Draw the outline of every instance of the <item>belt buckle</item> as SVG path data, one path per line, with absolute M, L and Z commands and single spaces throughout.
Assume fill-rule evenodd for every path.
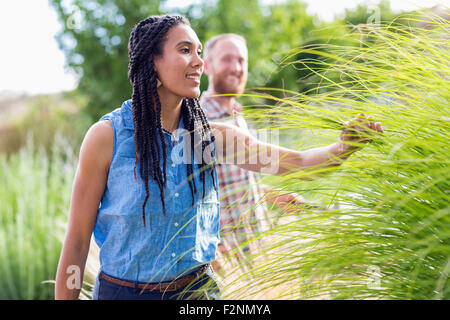
M 197 278 L 201 276 L 207 272 L 210 265 L 211 264 L 207 264 L 205 265 L 197 271 Z
M 163 283 L 159 283 L 159 290 L 161 293 L 165 292 L 169 292 L 176 291 L 177 289 L 177 284 L 176 282 L 172 282 L 170 283 L 169 283 L 166 289 L 163 289 L 162 287 Z M 171 288 L 172 286 L 173 283 L 173 288 Z

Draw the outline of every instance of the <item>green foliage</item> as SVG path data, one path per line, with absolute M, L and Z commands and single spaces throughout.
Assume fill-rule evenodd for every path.
M 34 96 L 29 98 L 26 102 L 28 110 L 22 118 L 18 119 L 11 124 L 11 128 L 15 133 L 16 143 L 15 148 L 21 148 L 25 146 L 30 136 L 36 146 L 44 149 L 48 155 L 51 155 L 55 138 L 59 134 L 63 136 L 68 144 L 67 147 L 73 150 L 79 150 L 84 134 L 90 126 L 90 120 L 80 111 L 83 104 L 85 104 L 83 97 L 74 92 Z
M 72 181 L 74 175 L 76 160 L 71 149 L 60 135 L 56 135 L 50 158 L 43 149 L 34 148 L 31 138 L 28 142 L 27 147 L 7 158 L 4 154 L 0 154 L 0 231 L 0 288 L 0 299 L 53 299 L 54 285 L 41 282 L 55 278 L 69 205 Z
M 81 93 L 87 96 L 89 100 L 85 111 L 95 121 L 102 115 L 120 106 L 122 102 L 131 96 L 131 86 L 127 76 L 128 66 L 128 55 L 127 46 L 130 33 L 135 24 L 150 15 L 160 14 L 159 8 L 162 1 L 156 0 L 149 1 L 127 0 L 114 1 L 110 0 L 95 1 L 89 0 L 73 0 L 70 6 L 59 0 L 50 0 L 50 4 L 55 8 L 63 28 L 57 37 L 60 47 L 65 53 L 70 67 L 79 74 L 80 78 L 78 89 Z
M 88 103 L 84 111 L 95 121 L 102 115 L 117 107 L 131 96 L 131 86 L 127 77 L 128 58 L 127 45 L 130 32 L 136 23 L 150 15 L 166 13 L 175 13 L 185 15 L 191 22 L 193 28 L 203 43 L 213 36 L 220 33 L 238 33 L 246 38 L 249 51 L 249 76 L 248 87 L 270 87 L 303 92 L 315 87 L 317 79 L 314 74 L 321 69 L 315 64 L 309 72 L 297 70 L 290 62 L 300 59 L 315 61 L 321 57 L 317 55 L 300 55 L 294 58 L 288 54 L 290 50 L 299 46 L 312 47 L 326 43 L 337 35 L 341 36 L 347 31 L 342 22 L 335 22 L 321 34 L 315 31 L 319 21 L 306 13 L 306 5 L 298 0 L 291 0 L 264 6 L 257 0 L 246 1 L 232 0 L 203 1 L 180 9 L 165 9 L 165 1 L 112 1 L 74 0 L 65 5 L 59 0 L 50 0 L 62 23 L 62 29 L 57 39 L 67 57 L 69 66 L 80 75 L 78 91 L 88 97 Z M 358 6 L 355 11 L 347 11 L 348 21 L 355 23 L 365 22 L 370 11 L 367 6 Z M 393 18 L 388 3 L 382 1 L 378 7 L 384 20 Z M 206 77 L 201 78 L 201 91 L 206 90 L 208 81 Z
M 323 81 L 320 86 L 328 87 L 327 91 L 314 95 L 286 93 L 284 107 L 273 110 L 280 116 L 276 127 L 297 128 L 291 143 L 299 141 L 298 132 L 320 134 L 323 145 L 338 138 L 340 123 L 355 116 L 358 112 L 364 112 L 383 124 L 385 132 L 384 136 L 375 138 L 373 143 L 351 157 L 342 167 L 320 170 L 329 173 L 325 179 L 299 183 L 299 179 L 319 172 L 305 173 L 301 171 L 281 177 L 271 177 L 266 180 L 286 192 L 296 191 L 316 203 L 320 204 L 320 208 L 297 208 L 294 214 L 284 216 L 279 223 L 263 235 L 266 239 L 264 250 L 251 261 L 252 267 L 243 273 L 237 269 L 225 278 L 234 280 L 227 285 L 225 296 L 231 298 L 254 298 L 270 288 L 280 287 L 277 298 L 302 299 L 315 298 L 338 299 L 450 299 L 450 209 L 449 132 L 449 69 L 450 49 L 446 38 L 450 28 L 449 23 L 428 12 L 428 17 L 416 16 L 409 17 L 411 23 L 417 20 L 428 20 L 432 28 L 378 26 L 367 29 L 362 38 L 360 30 L 347 35 L 362 45 L 349 47 L 329 46 L 327 55 L 332 58 L 320 76 Z M 258 111 L 249 115 L 256 119 L 264 119 L 274 111 Z M 335 82 L 328 75 L 339 72 L 343 81 Z M 365 41 L 370 41 L 373 45 L 367 46 Z
M 257 1 L 248 1 L 244 2 L 236 0 L 218 0 L 216 6 L 207 1 L 203 2 L 201 6 L 190 6 L 184 13 L 191 21 L 193 28 L 199 36 L 200 40 L 204 42 L 214 35 L 230 32 L 240 34 L 246 38 L 249 54 L 249 74 L 248 87 L 270 86 L 296 88 L 295 74 L 293 70 L 279 69 L 278 66 L 284 52 L 299 45 L 313 28 L 312 16 L 307 15 L 305 6 L 301 1 L 291 0 L 283 3 L 265 6 L 259 5 Z M 202 78 L 202 90 L 207 88 L 207 77 Z M 203 13 L 201 16 L 196 15 L 197 11 Z
M 224 297 L 258 297 L 267 289 L 282 288 L 277 298 L 406 299 L 449 299 L 450 234 L 448 150 L 449 118 L 448 74 L 449 48 L 445 37 L 449 30 L 448 22 L 435 19 L 430 30 L 405 27 L 424 17 L 410 18 L 403 28 L 396 24 L 380 27 L 347 27 L 340 20 L 317 27 L 301 2 L 294 0 L 264 7 L 257 1 L 217 1 L 185 8 L 180 13 L 188 16 L 201 41 L 221 32 L 238 32 L 247 38 L 250 54 L 250 72 L 249 87 L 268 87 L 260 92 L 243 98 L 249 104 L 276 104 L 269 109 L 246 108 L 247 116 L 259 127 L 268 126 L 267 119 L 272 119 L 273 129 L 286 128 L 283 143 L 295 147 L 326 144 L 337 139 L 340 124 L 362 110 L 383 123 L 386 134 L 349 160 L 338 171 L 331 169 L 326 179 L 299 183 L 300 172 L 289 176 L 266 178 L 268 182 L 285 191 L 295 191 L 320 204 L 320 208 L 297 209 L 294 214 L 284 216 L 274 228 L 264 234 L 266 247 L 252 262 L 253 268 L 236 277 L 232 274 L 224 291 Z M 49 299 L 53 297 L 54 286 L 41 281 L 54 279 L 68 210 L 76 161 L 74 155 L 90 122 L 117 106 L 132 93 L 127 76 L 128 55 L 126 45 L 132 28 L 140 19 L 162 12 L 164 1 L 110 0 L 75 0 L 71 2 L 79 11 L 56 0 L 51 0 L 63 26 L 58 40 L 68 59 L 68 65 L 80 75 L 79 89 L 67 97 L 76 103 L 48 96 L 39 97 L 32 102 L 32 111 L 19 123 L 14 124 L 18 146 L 24 144 L 26 132 L 31 132 L 35 144 L 7 157 L 0 153 L 0 254 L 0 299 Z M 359 6 L 355 11 L 347 11 L 345 20 L 355 25 L 366 22 L 373 12 Z M 382 21 L 394 19 L 383 1 L 380 5 Z M 82 107 L 84 119 L 79 121 L 78 107 Z M 202 90 L 207 87 L 207 79 L 202 77 Z M 68 139 L 59 139 L 59 130 Z
M 394 20 L 395 16 L 392 12 L 390 6 L 389 0 L 382 0 L 376 5 L 370 6 L 366 4 L 359 4 L 354 10 L 345 9 L 345 14 L 343 18 L 345 23 L 349 25 L 368 24 L 370 25 L 387 23 Z
M 88 103 L 84 111 L 91 116 L 92 120 L 96 120 L 105 113 L 119 106 L 121 102 L 131 96 L 131 86 L 127 77 L 128 63 L 127 45 L 130 32 L 136 23 L 148 16 L 163 13 L 163 1 L 144 2 L 140 1 L 110 1 L 75 0 L 65 7 L 62 2 L 57 0 L 49 0 L 57 12 L 62 25 L 62 29 L 57 39 L 68 60 L 68 66 L 78 73 L 80 77 L 78 90 L 88 97 Z M 197 5 L 192 5 L 184 9 L 165 12 L 182 14 L 189 18 L 194 29 L 203 43 L 213 35 L 228 32 L 238 33 L 247 38 L 249 51 L 249 87 L 267 85 L 296 89 L 295 70 L 291 69 L 276 70 L 284 51 L 299 45 L 313 28 L 312 18 L 306 14 L 305 6 L 301 1 L 293 0 L 280 4 L 264 7 L 255 0 L 242 2 L 237 0 L 219 0 L 215 2 L 204 1 Z M 207 78 L 202 77 L 201 89 L 205 90 L 207 86 Z
M 74 91 L 55 94 L 47 94 L 32 96 L 17 97 L 14 101 L 6 103 L 13 107 L 18 109 L 18 114 L 14 117 L 6 117 L 5 125 L 1 126 L 0 131 L 0 152 L 9 155 L 17 152 L 26 145 L 28 137 L 33 139 L 35 145 L 45 150 L 47 155 L 51 155 L 55 136 L 59 134 L 65 137 L 69 148 L 78 151 L 85 133 L 91 124 L 91 120 L 86 114 L 81 112 L 82 106 L 86 104 L 84 97 Z

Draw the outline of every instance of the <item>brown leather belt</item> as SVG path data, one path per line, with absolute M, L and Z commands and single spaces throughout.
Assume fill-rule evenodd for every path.
M 161 292 L 175 291 L 180 289 L 184 287 L 193 281 L 205 274 L 210 264 L 205 265 L 195 272 L 170 282 L 154 283 L 138 283 L 137 288 L 145 290 L 157 290 Z M 126 287 L 135 288 L 135 283 L 115 278 L 105 274 L 106 273 L 101 272 L 101 278 L 111 283 Z

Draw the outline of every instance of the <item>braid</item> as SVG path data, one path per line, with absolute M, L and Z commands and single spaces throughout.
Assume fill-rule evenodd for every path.
M 191 134 L 191 142 L 192 150 L 194 153 L 194 160 L 201 159 L 201 162 L 197 163 L 200 173 L 200 179 L 202 182 L 202 200 L 205 196 L 205 170 L 209 168 L 215 190 L 217 191 L 217 187 L 215 183 L 213 167 L 215 162 L 210 163 L 206 163 L 203 157 L 205 149 L 207 148 L 209 144 L 213 144 L 215 140 L 212 130 L 209 124 L 202 108 L 201 108 L 197 99 L 186 99 L 188 103 L 190 119 L 191 121 L 190 126 L 187 128 Z M 188 180 L 192 172 L 192 165 L 188 165 Z M 195 145 L 195 141 L 201 141 L 201 149 L 199 145 Z M 195 154 L 201 150 L 201 154 L 196 158 Z M 214 153 L 211 149 L 211 159 L 214 159 Z M 194 189 L 195 187 L 195 181 L 194 183 Z
M 164 137 L 162 129 L 161 116 L 161 105 L 159 97 L 156 91 L 157 83 L 157 79 L 156 74 L 155 72 L 151 78 L 151 80 L 153 85 L 152 88 L 152 96 L 154 97 L 156 105 L 156 118 L 158 131 L 160 139 L 161 142 L 162 140 L 162 144 L 163 164 L 164 162 L 163 170 L 163 174 L 161 177 L 161 181 L 163 181 L 163 186 L 167 185 L 166 184 L 166 164 L 167 156 L 166 152 L 167 146 Z M 158 167 L 159 165 L 159 161 L 160 157 L 159 148 L 157 148 L 158 152 Z
M 213 134 L 212 135 L 212 130 L 209 124 L 205 114 L 202 108 L 200 107 L 198 99 L 194 99 L 194 102 L 200 118 L 202 123 L 202 126 L 205 127 L 206 133 L 208 135 L 209 139 L 205 140 L 207 141 L 214 146 L 215 138 Z M 213 167 L 214 162 L 213 162 L 209 165 L 210 169 L 210 172 L 213 183 L 213 186 L 217 192 L 217 188 L 215 184 L 214 174 Z M 211 158 L 214 159 L 214 152 L 215 151 L 211 150 Z
M 156 77 L 153 61 L 153 54 L 161 54 L 161 46 L 165 35 L 170 28 L 184 20 L 181 16 L 154 16 L 146 19 L 137 24 L 131 33 L 128 46 L 130 59 L 128 71 L 128 75 L 133 87 L 132 101 L 133 119 L 135 126 L 135 139 L 136 157 L 134 171 L 136 181 L 136 168 L 139 160 L 139 172 L 144 184 L 146 196 L 142 208 L 142 216 L 145 227 L 145 207 L 149 198 L 149 176 L 158 183 L 164 215 L 165 214 L 164 189 L 166 182 L 166 148 L 161 125 L 161 106 L 157 92 Z M 164 170 L 162 173 L 160 167 L 161 152 L 157 142 L 158 137 L 162 142 L 162 150 L 164 166 Z
M 181 111 L 181 116 L 183 116 L 185 127 L 188 131 L 190 133 L 194 131 L 193 118 L 191 108 L 189 105 L 189 99 L 184 99 L 182 104 Z M 191 192 L 192 198 L 192 206 L 194 206 L 194 192 L 196 195 L 197 191 L 193 174 L 193 168 L 191 163 L 187 160 L 187 178 Z M 193 146 L 194 141 L 192 133 L 190 134 L 191 146 Z M 194 148 L 185 151 L 189 153 L 189 158 L 192 158 L 190 151 Z
M 132 100 L 133 119 L 135 127 L 135 133 L 134 140 L 136 152 L 136 157 L 134 167 L 134 177 L 137 182 L 136 169 L 139 163 L 139 174 L 143 181 L 146 195 L 142 207 L 142 217 L 145 228 L 145 208 L 149 198 L 149 177 L 158 184 L 161 198 L 163 213 L 166 214 L 166 210 L 164 198 L 164 189 L 167 183 L 166 168 L 167 156 L 166 152 L 167 147 L 162 128 L 161 117 L 161 104 L 157 90 L 157 75 L 154 68 L 153 55 L 162 55 L 162 46 L 165 40 L 165 36 L 169 29 L 180 23 L 190 24 L 184 17 L 175 15 L 166 15 L 164 16 L 152 16 L 138 23 L 131 33 L 128 45 L 129 55 L 128 76 L 133 87 Z M 185 123 L 185 127 L 190 133 L 192 151 L 200 150 L 194 145 L 195 135 L 199 134 L 202 142 L 201 148 L 202 154 L 209 143 L 214 143 L 214 137 L 205 115 L 199 104 L 197 99 L 183 99 L 181 113 Z M 212 164 L 206 164 L 203 159 L 198 165 L 203 186 L 203 199 L 205 195 L 205 170 L 209 165 L 215 189 L 217 190 L 213 174 Z M 192 205 L 194 205 L 194 195 L 197 191 L 193 174 L 193 165 L 189 163 L 187 167 L 187 175 L 192 197 Z M 161 141 L 162 149 L 161 151 L 157 142 Z M 161 171 L 161 155 L 163 160 Z

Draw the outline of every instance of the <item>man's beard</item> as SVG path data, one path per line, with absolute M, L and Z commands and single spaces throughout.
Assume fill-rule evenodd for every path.
M 219 77 L 215 79 L 214 80 L 214 86 L 216 93 L 221 94 L 235 94 L 239 95 L 243 93 L 245 89 L 245 82 L 242 77 L 242 75 L 239 79 L 239 82 L 235 85 L 227 85 L 225 80 L 226 76 L 224 77 Z

